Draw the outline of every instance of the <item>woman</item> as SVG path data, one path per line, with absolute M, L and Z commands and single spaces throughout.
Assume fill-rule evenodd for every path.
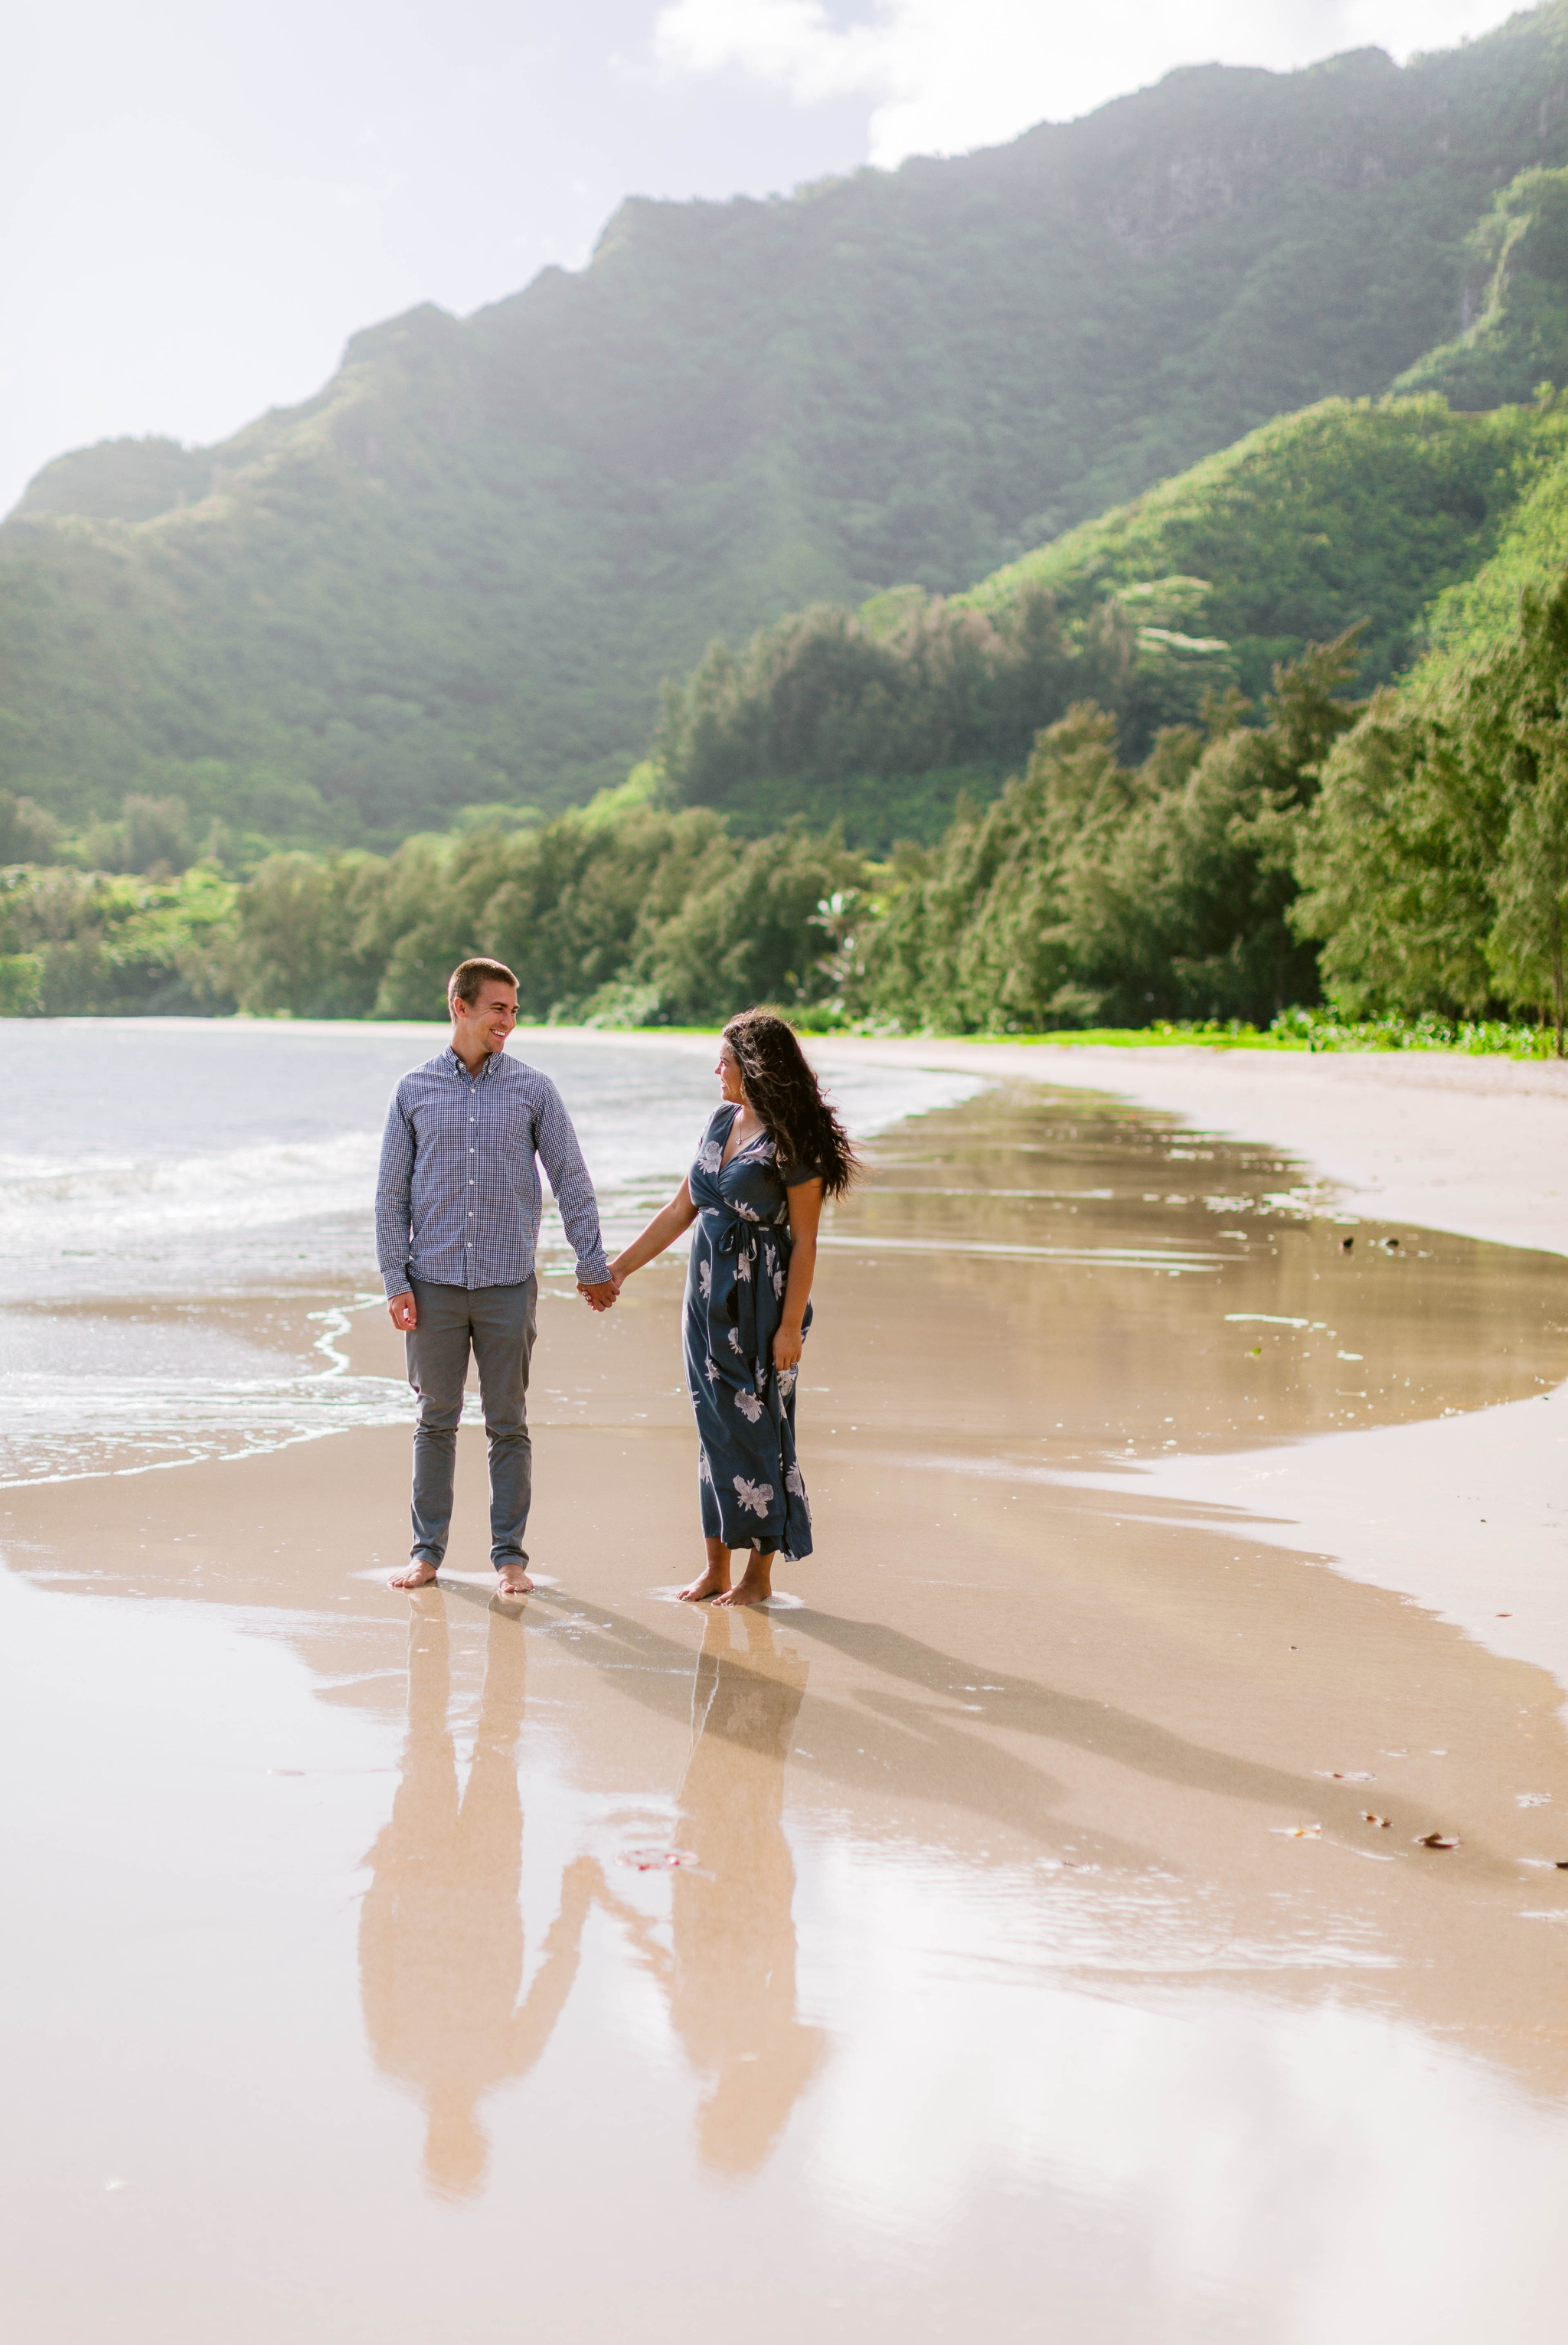
M 609 1268 L 616 1288 L 695 1223 L 683 1313 L 685 1363 L 699 1434 L 699 1497 L 708 1566 L 681 1599 L 746 1606 L 769 1600 L 774 1554 L 797 1561 L 811 1552 L 809 1509 L 794 1446 L 795 1385 L 806 1331 L 822 1200 L 846 1192 L 859 1168 L 843 1127 L 825 1100 L 792 1030 L 782 1018 L 755 1008 L 738 1014 L 724 1029 L 718 1067 L 722 1102 L 708 1122 L 694 1166 L 674 1198 Z M 740 1584 L 731 1588 L 730 1551 L 744 1548 L 749 1556 Z

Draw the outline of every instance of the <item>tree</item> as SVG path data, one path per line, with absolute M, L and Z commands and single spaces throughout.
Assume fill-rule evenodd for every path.
M 295 1016 L 317 1018 L 360 1018 L 371 1013 L 380 974 L 378 959 L 362 930 L 387 869 L 382 858 L 358 854 L 321 859 L 301 851 L 269 857 L 239 898 L 238 939 L 233 956 L 235 987 L 242 1009 L 253 1011 L 285 1010 Z
M 1027 771 L 983 812 L 963 809 L 938 849 L 913 866 L 867 951 L 871 1007 L 901 1025 L 1021 1030 L 1175 1016 L 1261 1018 L 1317 991 L 1314 959 L 1288 926 L 1295 838 L 1331 746 L 1359 712 L 1339 695 L 1356 657 L 1354 632 L 1278 668 L 1262 726 L 1244 726 L 1234 693 L 1209 700 L 1204 727 L 1165 726 L 1140 766 L 1121 764 L 1113 716 L 1087 702 L 1040 734 Z
M 1568 915 L 1568 739 L 1562 729 L 1531 737 L 1539 767 L 1534 788 L 1521 794 L 1514 804 L 1493 885 L 1499 913 L 1487 942 L 1488 956 L 1504 1000 L 1551 1008 L 1557 1057 L 1564 1056 L 1564 927 Z
M 1299 935 L 1323 939 L 1322 970 L 1330 998 L 1345 1011 L 1477 1013 L 1497 1000 L 1543 1003 L 1552 996 L 1549 966 L 1557 812 L 1556 773 L 1568 725 L 1568 574 L 1551 594 L 1525 593 L 1511 634 L 1429 685 L 1418 679 L 1401 694 L 1384 693 L 1329 760 L 1319 801 L 1302 830 L 1295 864 L 1305 891 L 1292 916 Z

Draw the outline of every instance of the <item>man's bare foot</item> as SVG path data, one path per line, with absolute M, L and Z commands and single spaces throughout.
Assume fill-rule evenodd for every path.
M 404 1571 L 392 1576 L 389 1583 L 393 1589 L 413 1589 L 433 1583 L 438 1578 L 438 1567 L 423 1559 L 415 1559 Z
M 729 1591 L 718 1597 L 716 1601 L 720 1604 L 736 1607 L 761 1604 L 771 1599 L 771 1558 L 762 1556 L 753 1551 L 739 1584 Z
M 503 1567 L 497 1571 L 497 1594 L 503 1598 L 521 1597 L 534 1590 L 535 1584 L 525 1568 L 522 1565 L 510 1564 Z

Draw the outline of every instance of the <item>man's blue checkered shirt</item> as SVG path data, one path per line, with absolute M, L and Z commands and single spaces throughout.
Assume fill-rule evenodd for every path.
M 516 1058 L 493 1055 L 475 1078 L 452 1048 L 402 1078 L 391 1101 L 383 1139 L 376 1200 L 377 1257 L 388 1297 L 409 1291 L 411 1278 L 467 1288 L 523 1284 L 534 1272 L 542 1205 L 536 1158 L 544 1162 L 583 1284 L 602 1284 L 609 1276 L 595 1194 L 569 1116 L 553 1082 Z

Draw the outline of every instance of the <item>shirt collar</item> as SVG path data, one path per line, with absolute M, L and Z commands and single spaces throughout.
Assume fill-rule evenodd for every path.
M 443 1055 L 450 1071 L 464 1081 L 481 1081 L 487 1077 L 502 1054 L 493 1054 L 488 1056 L 477 1077 L 472 1077 L 467 1067 L 453 1045 L 449 1044 Z

